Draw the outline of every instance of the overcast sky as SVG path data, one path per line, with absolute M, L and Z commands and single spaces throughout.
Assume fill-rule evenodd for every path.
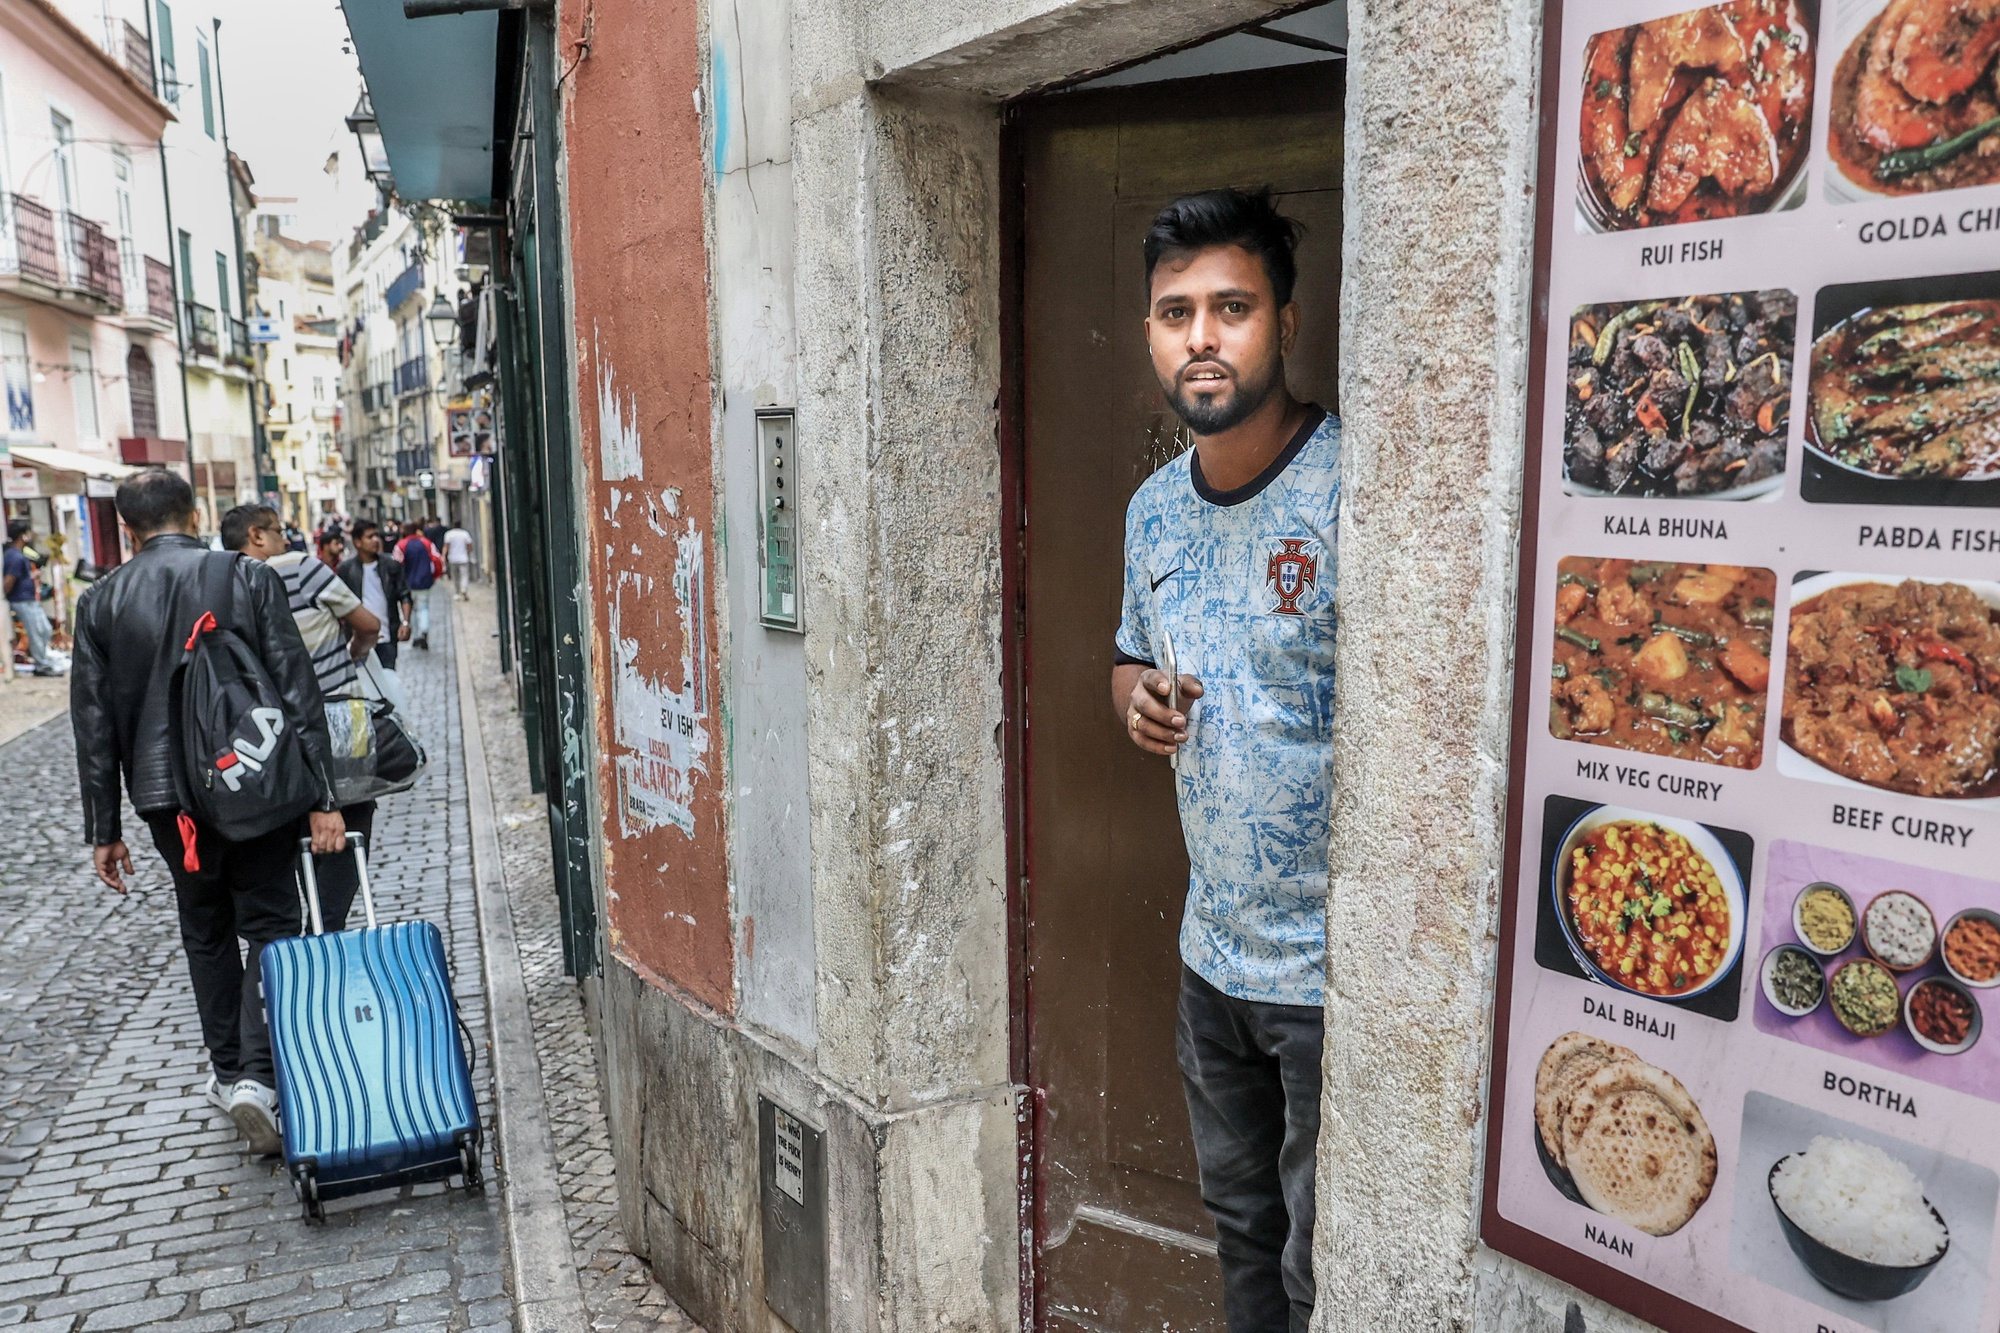
M 361 87 L 358 66 L 350 52 L 345 18 L 337 0 L 214 0 L 216 14 L 222 19 L 221 54 L 231 148 L 249 164 L 260 197 L 298 197 L 299 239 L 344 241 L 352 227 L 364 217 L 371 195 L 358 167 L 355 140 L 343 124 Z M 338 180 L 324 171 L 329 155 L 339 154 Z

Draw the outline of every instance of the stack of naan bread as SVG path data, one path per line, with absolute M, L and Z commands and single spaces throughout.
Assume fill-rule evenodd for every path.
M 1718 1171 L 1715 1141 L 1701 1113 L 1686 1089 L 1673 1075 L 1646 1062 L 1625 1047 L 1573 1031 L 1553 1042 L 1540 1063 L 1535 1082 L 1535 1120 L 1544 1147 L 1557 1166 L 1567 1171 L 1588 1206 L 1658 1237 L 1672 1234 L 1686 1224 L 1709 1197 Z

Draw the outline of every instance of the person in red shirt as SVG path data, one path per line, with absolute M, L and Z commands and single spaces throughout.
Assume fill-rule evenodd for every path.
M 444 559 L 416 521 L 403 523 L 401 540 L 396 549 L 396 554 L 404 569 L 408 590 L 413 600 L 412 641 L 415 647 L 425 650 L 429 649 L 430 593 L 445 566 Z

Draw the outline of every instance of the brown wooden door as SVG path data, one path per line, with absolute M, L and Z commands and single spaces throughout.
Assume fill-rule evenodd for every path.
M 1028 1078 L 1035 1091 L 1036 1303 L 1042 1328 L 1141 1331 L 1221 1328 L 1219 1280 L 1209 1222 L 1201 1205 L 1173 1041 L 1179 969 L 1176 939 L 1189 870 L 1166 765 L 1127 743 L 1110 706 L 1108 684 L 1121 593 L 1123 510 L 1139 483 L 1189 442 L 1151 376 L 1142 327 L 1147 301 L 1140 239 L 1157 208 L 1178 194 L 1221 185 L 1272 185 L 1307 230 L 1299 255 L 1302 332 L 1289 369 L 1293 392 L 1335 409 L 1341 195 L 1341 70 L 1336 63 L 1056 96 L 1023 106 L 1016 127 L 1022 191 L 1020 365 L 1025 559 L 1024 584 L 1026 974 Z

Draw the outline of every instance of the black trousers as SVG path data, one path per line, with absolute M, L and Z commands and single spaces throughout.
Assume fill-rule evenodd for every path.
M 359 890 L 359 873 L 356 858 L 349 852 L 334 856 L 314 856 L 314 875 L 321 902 L 322 922 L 329 933 L 347 928 L 349 914 Z M 341 812 L 347 832 L 363 833 L 365 854 L 373 855 L 372 823 L 377 803 L 370 801 L 342 808 Z M 310 930 L 310 915 L 302 915 L 301 934 Z M 305 908 L 301 889 L 300 910 L 304 914 Z
M 176 893 L 180 926 L 204 1039 L 215 1074 L 224 1086 L 246 1077 L 275 1087 L 275 1075 L 260 986 L 260 955 L 265 943 L 301 933 L 297 861 L 304 820 L 246 842 L 226 842 L 205 825 L 196 824 L 196 848 L 200 869 L 191 872 L 184 867 L 182 840 L 173 811 L 144 815 L 155 845 L 169 865 Z
M 1183 965 L 1176 1040 L 1204 1201 L 1215 1223 L 1224 1287 L 1224 1308 L 1229 1333 L 1306 1333 L 1315 1301 L 1312 1255 L 1323 1041 L 1323 1011 L 1317 1007 L 1270 1004 L 1231 998 Z

